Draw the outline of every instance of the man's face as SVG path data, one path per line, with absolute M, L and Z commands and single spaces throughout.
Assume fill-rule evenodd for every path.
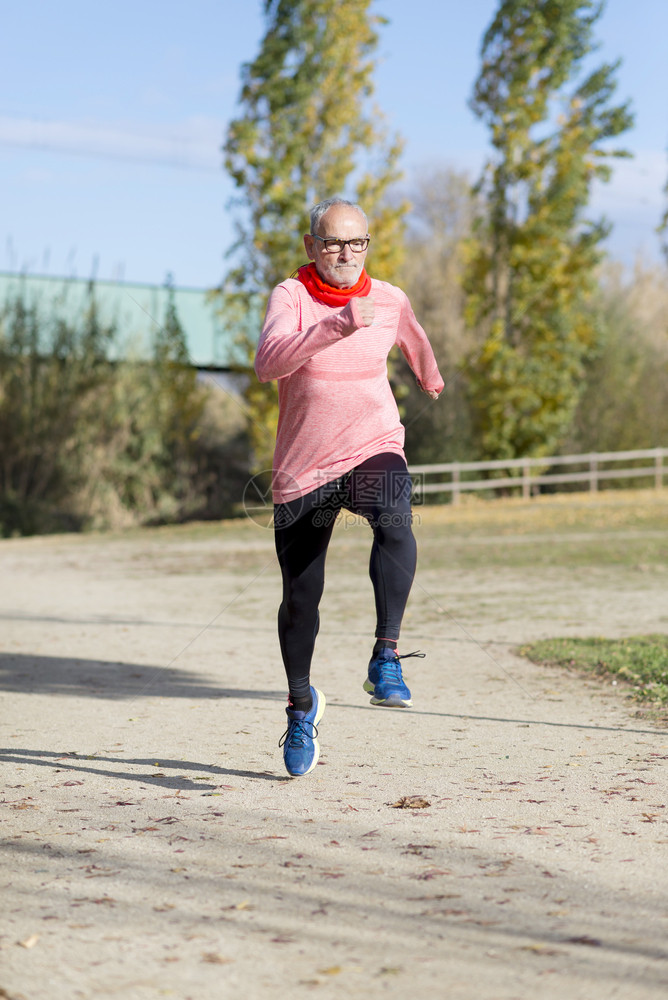
M 340 252 L 332 253 L 325 251 L 323 243 L 310 235 L 306 235 L 303 240 L 309 259 L 314 261 L 319 275 L 327 283 L 335 287 L 344 288 L 353 286 L 357 282 L 364 266 L 367 250 L 360 252 L 354 252 L 345 244 Z M 334 205 L 323 215 L 316 234 L 322 238 L 363 239 L 367 236 L 364 218 L 356 209 L 343 205 Z

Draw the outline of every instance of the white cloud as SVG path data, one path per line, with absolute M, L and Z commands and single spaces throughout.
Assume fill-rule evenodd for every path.
M 0 116 L 0 144 L 71 154 L 85 155 L 102 158 L 127 159 L 192 169 L 221 171 L 220 148 L 223 136 L 223 125 L 218 119 L 202 116 L 193 117 L 167 128 L 151 127 L 140 133 L 133 129 L 111 123 L 46 120 Z

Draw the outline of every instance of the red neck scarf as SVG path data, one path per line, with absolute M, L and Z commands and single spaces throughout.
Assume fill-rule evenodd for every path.
M 299 268 L 296 276 L 305 286 L 311 295 L 316 299 L 329 305 L 342 308 L 353 297 L 369 295 L 371 287 L 371 279 L 363 268 L 356 284 L 347 288 L 338 288 L 323 281 L 317 271 L 315 264 L 312 262 Z

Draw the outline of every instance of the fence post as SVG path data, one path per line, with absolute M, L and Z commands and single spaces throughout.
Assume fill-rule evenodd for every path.
M 655 489 L 663 489 L 663 448 L 657 448 L 655 456 Z
M 523 498 L 530 498 L 531 494 L 530 462 L 530 459 L 524 458 L 522 466 L 522 494 Z
M 590 492 L 597 492 L 598 486 L 598 478 L 597 474 L 598 466 L 598 462 L 596 456 L 590 455 L 589 467 L 590 477 L 589 481 L 590 483 Z
M 453 505 L 458 504 L 460 500 L 460 471 L 459 464 L 454 464 L 452 472 L 452 501 Z

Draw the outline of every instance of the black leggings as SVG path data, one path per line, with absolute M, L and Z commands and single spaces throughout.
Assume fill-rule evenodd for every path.
M 416 545 L 411 526 L 411 482 L 404 458 L 393 453 L 382 453 L 364 462 L 339 479 L 329 482 L 297 500 L 275 506 L 274 516 L 276 549 L 283 579 L 283 596 L 278 615 L 279 639 L 291 697 L 297 698 L 309 697 L 311 663 L 319 622 L 318 608 L 324 587 L 326 555 L 338 511 L 346 509 L 365 518 L 372 528 L 374 537 L 371 551 L 369 571 L 374 590 L 376 610 L 376 637 L 397 641 L 416 566 Z

